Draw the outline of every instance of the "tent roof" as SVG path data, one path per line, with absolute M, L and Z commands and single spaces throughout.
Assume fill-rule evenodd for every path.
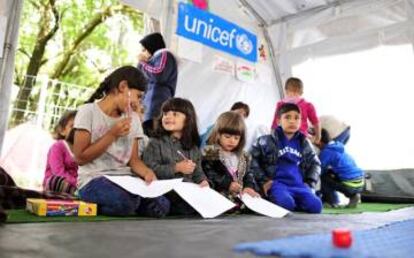
M 244 6 L 248 6 L 260 16 L 264 21 L 266 25 L 272 25 L 279 22 L 302 14 L 303 13 L 307 13 L 322 9 L 339 4 L 345 1 L 337 0 L 240 0 L 240 3 L 244 5 Z

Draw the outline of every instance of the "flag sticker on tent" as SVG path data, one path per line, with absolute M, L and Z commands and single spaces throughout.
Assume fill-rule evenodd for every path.
M 181 36 L 201 43 L 211 47 L 231 54 L 245 59 L 252 62 L 257 62 L 257 39 L 256 35 L 251 33 L 235 24 L 228 21 L 222 18 L 188 4 L 180 3 L 178 9 L 178 15 L 177 34 Z

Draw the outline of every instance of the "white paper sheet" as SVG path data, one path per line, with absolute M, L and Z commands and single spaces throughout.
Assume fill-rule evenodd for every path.
M 200 187 L 198 184 L 182 182 L 174 186 L 174 190 L 189 204 L 204 218 L 213 218 L 234 207 L 236 205 L 230 201 L 220 194 L 214 190 L 208 187 Z
M 133 194 L 135 194 L 145 198 L 153 198 L 161 196 L 173 189 L 175 185 L 179 184 L 183 180 L 181 179 L 161 180 L 157 180 L 148 185 L 141 178 L 129 176 L 104 176 L 111 181 Z
M 260 214 L 274 218 L 281 218 L 288 214 L 290 212 L 289 211 L 266 200 L 262 198 L 258 197 L 251 197 L 251 196 L 247 194 L 243 194 L 241 199 L 246 206 L 253 211 L 254 211 Z
M 7 22 L 7 17 L 3 16 L 0 16 L 0 58 L 3 58 L 3 51 L 6 34 Z

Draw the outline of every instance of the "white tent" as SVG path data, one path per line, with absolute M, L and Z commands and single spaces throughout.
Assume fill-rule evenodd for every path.
M 251 114 L 247 121 L 252 139 L 257 129 L 270 126 L 276 103 L 283 93 L 283 83 L 290 75 L 302 78 L 305 84 L 305 97 L 314 103 L 320 115 L 333 114 L 352 125 L 352 136 L 348 148 L 364 168 L 375 169 L 402 168 L 414 168 L 414 162 L 410 157 L 414 150 L 414 142 L 405 132 L 414 129 L 414 124 L 408 121 L 409 113 L 414 107 L 410 100 L 411 92 L 409 85 L 414 82 L 411 70 L 414 62 L 413 50 L 414 32 L 414 0 L 220 0 L 208 0 L 208 11 L 256 35 L 258 40 L 257 47 L 263 44 L 266 57 L 259 57 L 255 63 L 244 59 L 181 37 L 176 34 L 177 26 L 178 3 L 191 1 L 157 0 L 121 0 L 125 3 L 144 12 L 160 23 L 160 29 L 167 40 L 168 47 L 174 51 L 180 59 L 177 95 L 191 99 L 196 108 L 202 130 L 213 123 L 218 114 L 228 109 L 236 101 L 247 102 L 251 108 Z M 0 0 L 0 15 L 7 16 L 10 32 L 17 26 L 21 0 Z M 11 69 L 4 71 L 5 67 L 13 67 L 13 58 L 1 58 L 1 99 L 0 106 L 8 102 L 7 90 L 11 87 Z M 9 48 L 8 56 L 13 55 L 16 33 L 7 33 L 6 44 Z M 0 125 L 4 125 L 8 108 L 1 107 Z M 234 72 L 246 68 L 252 73 L 246 78 Z M 394 139 L 406 137 L 408 141 Z M 0 134 L 5 128 L 0 126 Z

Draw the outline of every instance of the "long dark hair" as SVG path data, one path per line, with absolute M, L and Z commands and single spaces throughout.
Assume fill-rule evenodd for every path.
M 124 66 L 119 68 L 114 71 L 108 76 L 103 81 L 92 95 L 85 103 L 93 103 L 96 99 L 100 99 L 104 97 L 111 92 L 118 88 L 120 82 L 126 80 L 129 88 L 132 89 L 136 89 L 140 91 L 146 91 L 147 81 L 143 73 L 138 69 L 132 66 Z
M 164 135 L 170 135 L 170 133 L 163 128 L 162 124 L 162 120 L 163 114 L 171 111 L 180 112 L 186 115 L 182 135 L 180 139 L 181 144 L 185 150 L 189 150 L 195 146 L 199 147 L 200 141 L 200 137 L 198 132 L 197 119 L 196 113 L 194 107 L 190 101 L 186 99 L 180 98 L 171 98 L 163 103 L 161 109 L 161 113 L 156 122 L 156 126 L 155 133 L 156 131 L 156 136 L 160 137 Z

